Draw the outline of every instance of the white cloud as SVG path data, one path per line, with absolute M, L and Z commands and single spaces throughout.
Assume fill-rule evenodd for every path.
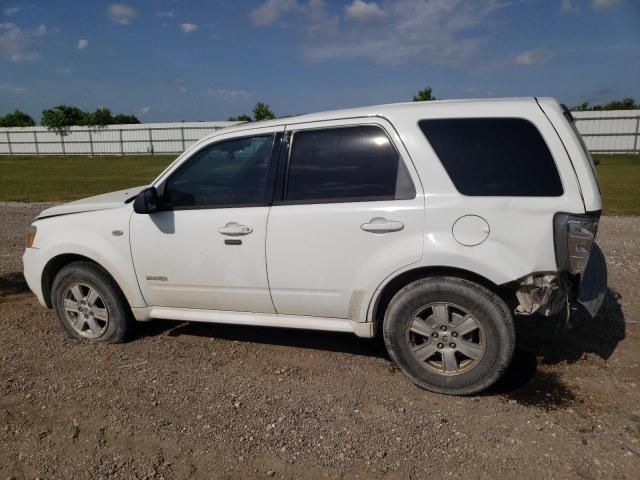
M 172 11 L 160 11 L 156 13 L 156 16 L 166 18 L 171 18 L 174 16 L 174 12 Z
M 47 28 L 45 25 L 41 24 L 36 29 L 32 31 L 33 36 L 40 37 L 45 35 L 49 32 L 47 32 Z
M 128 25 L 137 14 L 134 8 L 128 5 L 120 3 L 115 3 L 109 5 L 107 9 L 109 15 L 112 21 L 117 24 L 122 25 Z
M 598 9 L 604 9 L 616 7 L 622 4 L 622 0 L 593 0 L 592 3 L 593 8 Z
M 272 25 L 282 17 L 282 16 L 299 7 L 296 0 L 267 0 L 265 3 L 249 12 L 250 19 L 254 25 L 261 26 L 267 26 Z
M 72 70 L 68 67 L 60 66 L 53 69 L 53 72 L 59 75 L 63 75 L 65 76 L 70 75 Z
M 180 25 L 179 23 L 179 28 L 185 33 L 191 33 L 197 30 L 198 26 L 192 23 L 181 23 Z
M 379 20 L 385 17 L 385 13 L 376 2 L 372 2 L 368 3 L 362 0 L 355 0 L 345 8 L 346 17 L 356 20 L 365 22 Z
M 209 88 L 211 89 L 207 89 L 205 93 L 209 96 L 216 96 L 230 98 L 247 98 L 251 96 L 251 93 L 245 90 L 233 89 L 213 88 Z
M 37 42 L 38 38 L 47 34 L 47 29 L 45 25 L 41 25 L 32 30 L 23 29 L 15 24 L 9 22 L 7 23 L 0 23 L 0 57 L 9 59 L 11 61 L 15 62 L 32 61 L 40 58 L 40 54 L 33 49 Z
M 186 81 L 182 78 L 175 78 L 171 83 L 172 86 L 182 93 L 186 93 L 188 90 Z
M 141 116 L 145 116 L 149 114 L 151 110 L 151 107 L 147 106 L 143 106 L 138 112 L 139 115 Z
M 579 10 L 577 5 L 576 0 L 562 0 L 562 11 L 566 13 L 578 13 Z
M 515 65 L 524 66 L 530 66 L 547 62 L 552 56 L 551 52 L 541 49 L 535 49 L 521 52 L 513 57 L 510 63 Z
M 366 58 L 379 63 L 399 63 L 416 60 L 427 63 L 441 63 L 455 65 L 464 64 L 477 53 L 486 41 L 488 30 L 495 21 L 495 12 L 507 4 L 502 0 L 400 0 L 385 3 L 385 11 L 374 2 L 351 2 L 351 18 L 360 13 L 359 19 L 367 18 L 379 20 L 373 26 L 369 21 L 343 22 L 330 16 L 328 6 L 321 0 L 315 0 L 316 17 L 323 11 L 327 21 L 320 25 L 305 14 L 312 2 L 300 9 L 308 31 L 314 38 L 303 47 L 303 54 L 308 60 L 317 61 L 340 59 Z M 344 14 L 349 15 L 348 9 Z
M 29 90 L 26 87 L 20 86 L 15 85 L 7 83 L 0 83 L 0 92 L 9 93 L 15 95 L 20 95 L 25 93 Z
M 13 7 L 9 7 L 5 8 L 2 10 L 5 16 L 11 16 L 19 12 L 23 8 L 20 6 L 15 6 Z
M 89 40 L 87 39 L 81 39 L 78 41 L 77 48 L 81 50 L 86 49 L 89 45 Z

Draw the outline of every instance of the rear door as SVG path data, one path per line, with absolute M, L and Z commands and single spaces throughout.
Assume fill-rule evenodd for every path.
M 333 122 L 315 122 L 289 126 L 286 135 L 289 144 L 288 157 L 279 162 L 285 166 L 280 196 L 274 203 L 269 216 L 267 234 L 267 266 L 270 290 L 277 313 L 359 319 L 365 317 L 370 293 L 389 275 L 396 270 L 419 260 L 422 254 L 424 196 L 420 182 L 409 158 L 391 125 L 382 119 L 367 118 Z

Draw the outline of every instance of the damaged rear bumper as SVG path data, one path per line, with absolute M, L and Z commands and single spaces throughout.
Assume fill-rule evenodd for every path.
M 603 304 L 607 291 L 607 270 L 606 261 L 603 252 L 596 243 L 594 243 L 589 256 L 587 267 L 584 273 L 581 277 L 577 300 L 589 313 L 594 318 Z
M 590 253 L 586 270 L 580 277 L 570 276 L 566 271 L 556 272 L 533 273 L 519 280 L 515 294 L 518 301 L 516 309 L 516 314 L 527 315 L 537 313 L 546 316 L 551 316 L 560 312 L 572 303 L 580 303 L 592 317 L 596 316 L 602 305 L 607 291 L 607 269 L 604 255 L 598 245 L 594 243 Z

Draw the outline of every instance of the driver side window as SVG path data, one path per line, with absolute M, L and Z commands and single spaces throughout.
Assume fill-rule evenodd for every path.
M 213 207 L 228 207 L 258 205 L 269 201 L 266 199 L 269 164 L 274 138 L 272 134 L 260 136 L 240 138 L 216 143 L 199 151 L 173 173 L 166 183 L 163 197 L 166 204 L 171 207 Z

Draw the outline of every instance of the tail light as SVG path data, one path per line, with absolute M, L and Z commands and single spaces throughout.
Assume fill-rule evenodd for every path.
M 555 249 L 557 266 L 559 270 L 565 270 L 575 274 L 581 274 L 585 271 L 589 257 L 596 235 L 600 212 L 583 215 L 562 213 L 557 213 L 554 218 Z

